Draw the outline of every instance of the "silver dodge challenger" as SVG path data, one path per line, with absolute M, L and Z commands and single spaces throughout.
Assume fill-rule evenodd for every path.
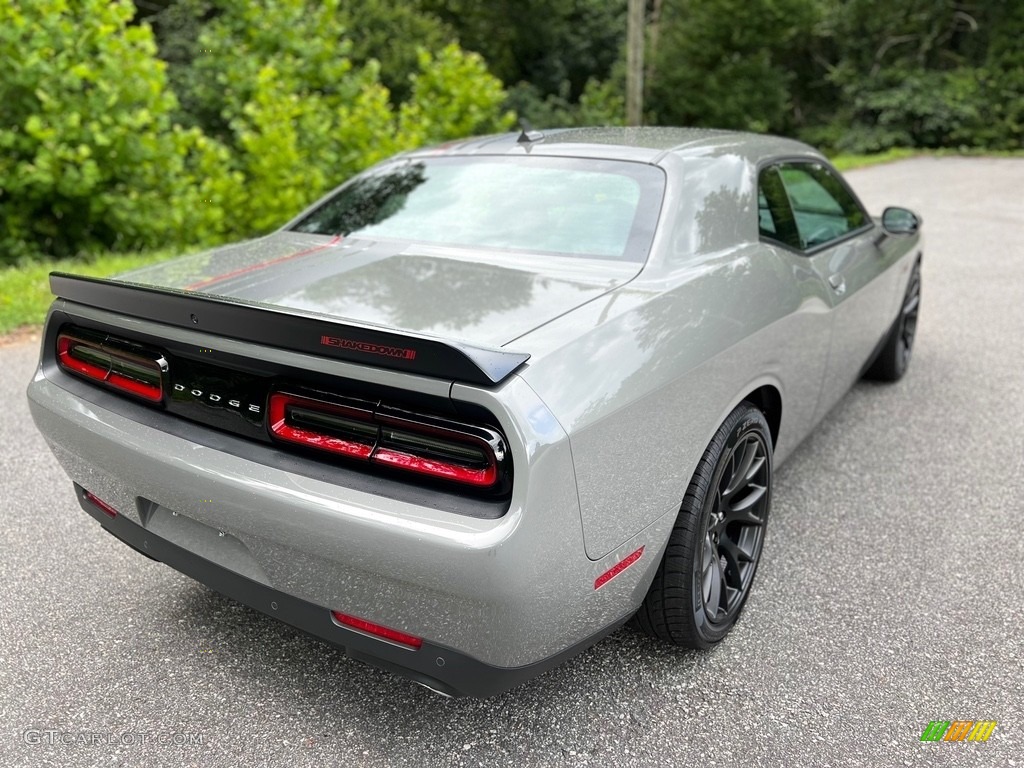
M 707 648 L 723 640 L 743 609 L 762 555 L 775 469 L 861 376 L 897 381 L 908 366 L 917 322 L 921 280 L 920 219 L 895 206 L 874 219 L 823 156 L 803 143 L 766 136 L 698 130 L 626 128 L 513 133 L 467 140 L 399 155 L 352 178 L 274 234 L 102 280 L 56 273 L 39 366 L 28 391 L 33 419 L 72 482 L 81 507 L 120 541 L 240 602 L 444 694 L 485 696 L 509 689 L 576 654 L 628 620 L 655 637 L 683 647 Z

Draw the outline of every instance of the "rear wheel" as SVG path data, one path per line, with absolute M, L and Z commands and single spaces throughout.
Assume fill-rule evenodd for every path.
M 747 402 L 737 407 L 719 428 L 700 461 L 684 497 L 666 552 L 648 593 L 634 622 L 649 635 L 686 647 L 707 648 L 722 640 L 737 620 L 749 594 L 763 546 L 771 496 L 772 456 L 769 427 L 761 411 Z
M 920 303 L 921 285 L 920 262 L 916 262 L 911 274 L 899 315 L 890 330 L 885 344 L 875 360 L 865 374 L 865 378 L 894 382 L 902 378 L 909 364 L 916 332 Z

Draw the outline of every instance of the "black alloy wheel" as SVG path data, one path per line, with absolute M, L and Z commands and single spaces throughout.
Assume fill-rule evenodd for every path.
M 711 625 L 722 625 L 733 621 L 748 592 L 763 544 L 769 497 L 768 450 L 763 438 L 756 430 L 752 430 L 721 460 L 724 468 L 714 495 L 708 498 L 711 508 L 707 516 L 700 558 L 695 559 L 695 577 L 699 586 L 694 591 L 694 610 L 703 616 L 694 617 Z
M 634 623 L 650 635 L 684 647 L 708 648 L 722 640 L 737 620 L 748 597 L 763 548 L 771 500 L 772 464 L 772 439 L 765 415 L 755 406 L 744 401 L 727 417 L 703 454 L 687 490 L 662 561 Z
M 909 363 L 912 351 L 914 339 L 916 332 L 919 312 L 921 283 L 919 266 L 915 266 L 910 279 L 900 316 L 899 337 L 899 351 L 901 367 L 904 371 Z
M 908 281 L 900 311 L 891 328 L 885 342 L 875 359 L 865 373 L 866 378 L 891 382 L 897 381 L 903 377 L 909 365 L 917 332 L 921 297 L 921 265 L 919 260 L 914 266 Z

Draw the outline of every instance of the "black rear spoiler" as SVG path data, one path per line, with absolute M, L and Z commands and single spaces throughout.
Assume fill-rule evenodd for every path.
M 483 347 L 401 331 L 392 331 L 304 312 L 229 298 L 114 280 L 102 279 L 52 272 L 49 277 L 52 294 L 68 301 L 172 326 L 201 330 L 214 335 L 403 372 L 488 386 L 499 384 L 528 359 L 528 354 Z

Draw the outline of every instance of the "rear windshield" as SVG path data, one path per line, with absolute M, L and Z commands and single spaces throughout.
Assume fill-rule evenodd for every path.
M 393 163 L 355 178 L 326 199 L 292 227 L 295 231 L 319 234 L 398 239 L 431 244 L 462 246 L 643 262 L 652 239 L 664 188 L 664 172 L 652 166 L 629 162 L 541 157 L 475 157 L 422 158 Z

